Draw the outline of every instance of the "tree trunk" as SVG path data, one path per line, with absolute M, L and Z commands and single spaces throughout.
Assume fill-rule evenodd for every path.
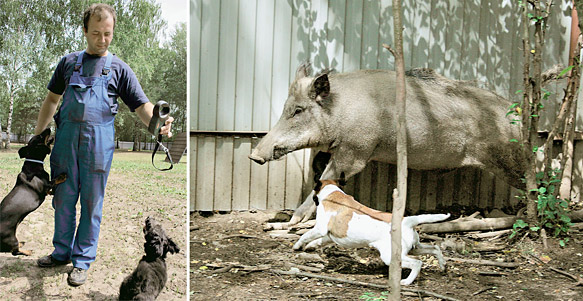
M 10 92 L 9 105 L 9 110 L 7 126 L 6 132 L 7 136 L 6 145 L 5 143 L 5 148 L 8 149 L 10 148 L 11 138 L 12 119 L 13 115 L 14 107 L 14 99 L 15 91 L 13 85 L 10 85 L 10 89 L 9 94 Z
M 403 31 L 401 16 L 401 0 L 393 0 L 394 30 L 394 49 L 396 75 L 396 90 L 397 128 L 397 189 L 393 194 L 393 215 L 391 225 L 391 262 L 389 266 L 389 283 L 390 291 L 389 300 L 400 300 L 401 286 L 400 287 L 401 273 L 401 253 L 402 247 L 401 242 L 402 232 L 401 225 L 405 209 L 407 193 L 407 142 L 406 119 L 406 97 L 405 74 L 402 31 Z
M 522 31 L 523 49 L 523 56 L 524 60 L 523 65 L 523 83 L 524 89 L 523 93 L 522 114 L 522 136 L 520 140 L 523 144 L 525 155 L 526 153 L 527 168 L 525 178 L 526 178 L 527 216 L 528 223 L 535 221 L 537 216 L 537 208 L 536 204 L 537 196 L 534 190 L 538 188 L 536 181 L 536 172 L 531 168 L 535 163 L 533 159 L 532 146 L 530 135 L 532 108 L 532 96 L 533 92 L 530 79 L 530 48 L 529 31 L 528 27 L 529 21 L 526 1 L 523 2 L 522 19 L 523 33 Z

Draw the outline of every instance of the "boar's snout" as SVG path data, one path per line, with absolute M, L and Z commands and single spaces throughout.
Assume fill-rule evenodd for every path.
M 248 155 L 249 159 L 250 159 L 259 164 L 262 165 L 266 162 L 266 160 L 260 157 L 254 153 Z

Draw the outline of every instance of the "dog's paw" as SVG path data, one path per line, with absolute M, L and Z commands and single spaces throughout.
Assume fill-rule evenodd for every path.
M 292 247 L 294 251 L 298 251 L 301 250 L 302 246 L 298 241 L 297 243 L 295 243 L 293 247 Z
M 60 174 L 55 180 L 54 178 L 54 184 L 57 185 L 62 183 L 66 181 L 67 177 L 67 174 L 66 173 L 62 173 L 64 174 Z
M 25 250 L 17 249 L 12 251 L 12 255 L 15 256 L 20 255 L 31 256 L 33 252 L 31 251 L 33 250 Z

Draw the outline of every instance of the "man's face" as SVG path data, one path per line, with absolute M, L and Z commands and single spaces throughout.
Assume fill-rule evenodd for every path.
M 87 27 L 86 32 L 84 32 L 87 42 L 87 48 L 86 53 L 94 55 L 103 56 L 107 55 L 107 50 L 113 37 L 114 23 L 112 16 L 105 12 L 103 16 L 99 21 L 99 17 L 94 15 L 90 17 Z

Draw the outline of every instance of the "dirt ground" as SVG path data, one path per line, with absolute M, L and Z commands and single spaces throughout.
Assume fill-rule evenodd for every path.
M 293 265 L 309 266 L 317 270 L 313 273 L 338 278 L 386 285 L 388 278 L 388 270 L 379 259 L 377 250 L 367 248 L 352 250 L 329 246 L 311 253 L 294 252 L 291 247 L 298 238 L 273 238 L 263 230 L 263 224 L 275 216 L 274 212 L 259 211 L 254 213 L 249 212 L 215 213 L 191 213 L 190 252 L 190 300 L 386 300 L 382 289 L 359 286 L 312 278 L 274 274 L 270 269 L 289 270 Z M 507 246 L 503 251 L 460 254 L 450 250 L 444 250 L 444 256 L 457 258 L 494 260 L 520 263 L 519 268 L 512 269 L 471 264 L 447 260 L 447 272 L 441 273 L 434 257 L 421 257 L 424 263 L 421 273 L 409 288 L 425 290 L 461 300 L 583 300 L 583 286 L 574 287 L 575 281 L 549 269 L 549 266 L 583 278 L 583 231 L 574 231 L 566 248 L 560 248 L 557 240 L 549 239 L 549 250 L 542 251 L 542 243 L 527 237 L 520 242 Z M 422 300 L 418 295 L 403 295 L 403 300 Z M 534 257 L 549 261 L 545 266 Z M 235 267 L 227 271 L 219 269 L 230 265 Z M 423 297 L 423 300 L 439 300 L 432 297 Z
M 121 281 L 134 270 L 143 254 L 144 237 L 142 230 L 146 216 L 152 216 L 162 224 L 168 234 L 181 249 L 179 254 L 169 255 L 167 259 L 168 282 L 157 300 L 187 300 L 187 275 L 186 180 L 186 163 L 182 162 L 169 172 L 159 172 L 150 165 L 151 153 L 138 153 L 116 152 L 108 182 L 103 209 L 103 216 L 97 258 L 90 268 L 87 283 L 79 287 L 70 287 L 67 283 L 67 274 L 72 268 L 72 264 L 56 268 L 42 269 L 36 266 L 37 258 L 50 254 L 52 250 L 52 239 L 54 223 L 54 211 L 52 207 L 52 196 L 48 196 L 40 207 L 25 218 L 17 231 L 17 239 L 25 242 L 24 249 L 33 250 L 32 256 L 13 256 L 8 253 L 0 253 L 0 300 L 117 300 Z M 15 150 L 0 152 L 0 195 L 2 199 L 11 190 L 22 164 Z M 157 164 L 163 165 L 162 156 L 156 155 Z M 48 157 L 45 162 L 48 166 Z

